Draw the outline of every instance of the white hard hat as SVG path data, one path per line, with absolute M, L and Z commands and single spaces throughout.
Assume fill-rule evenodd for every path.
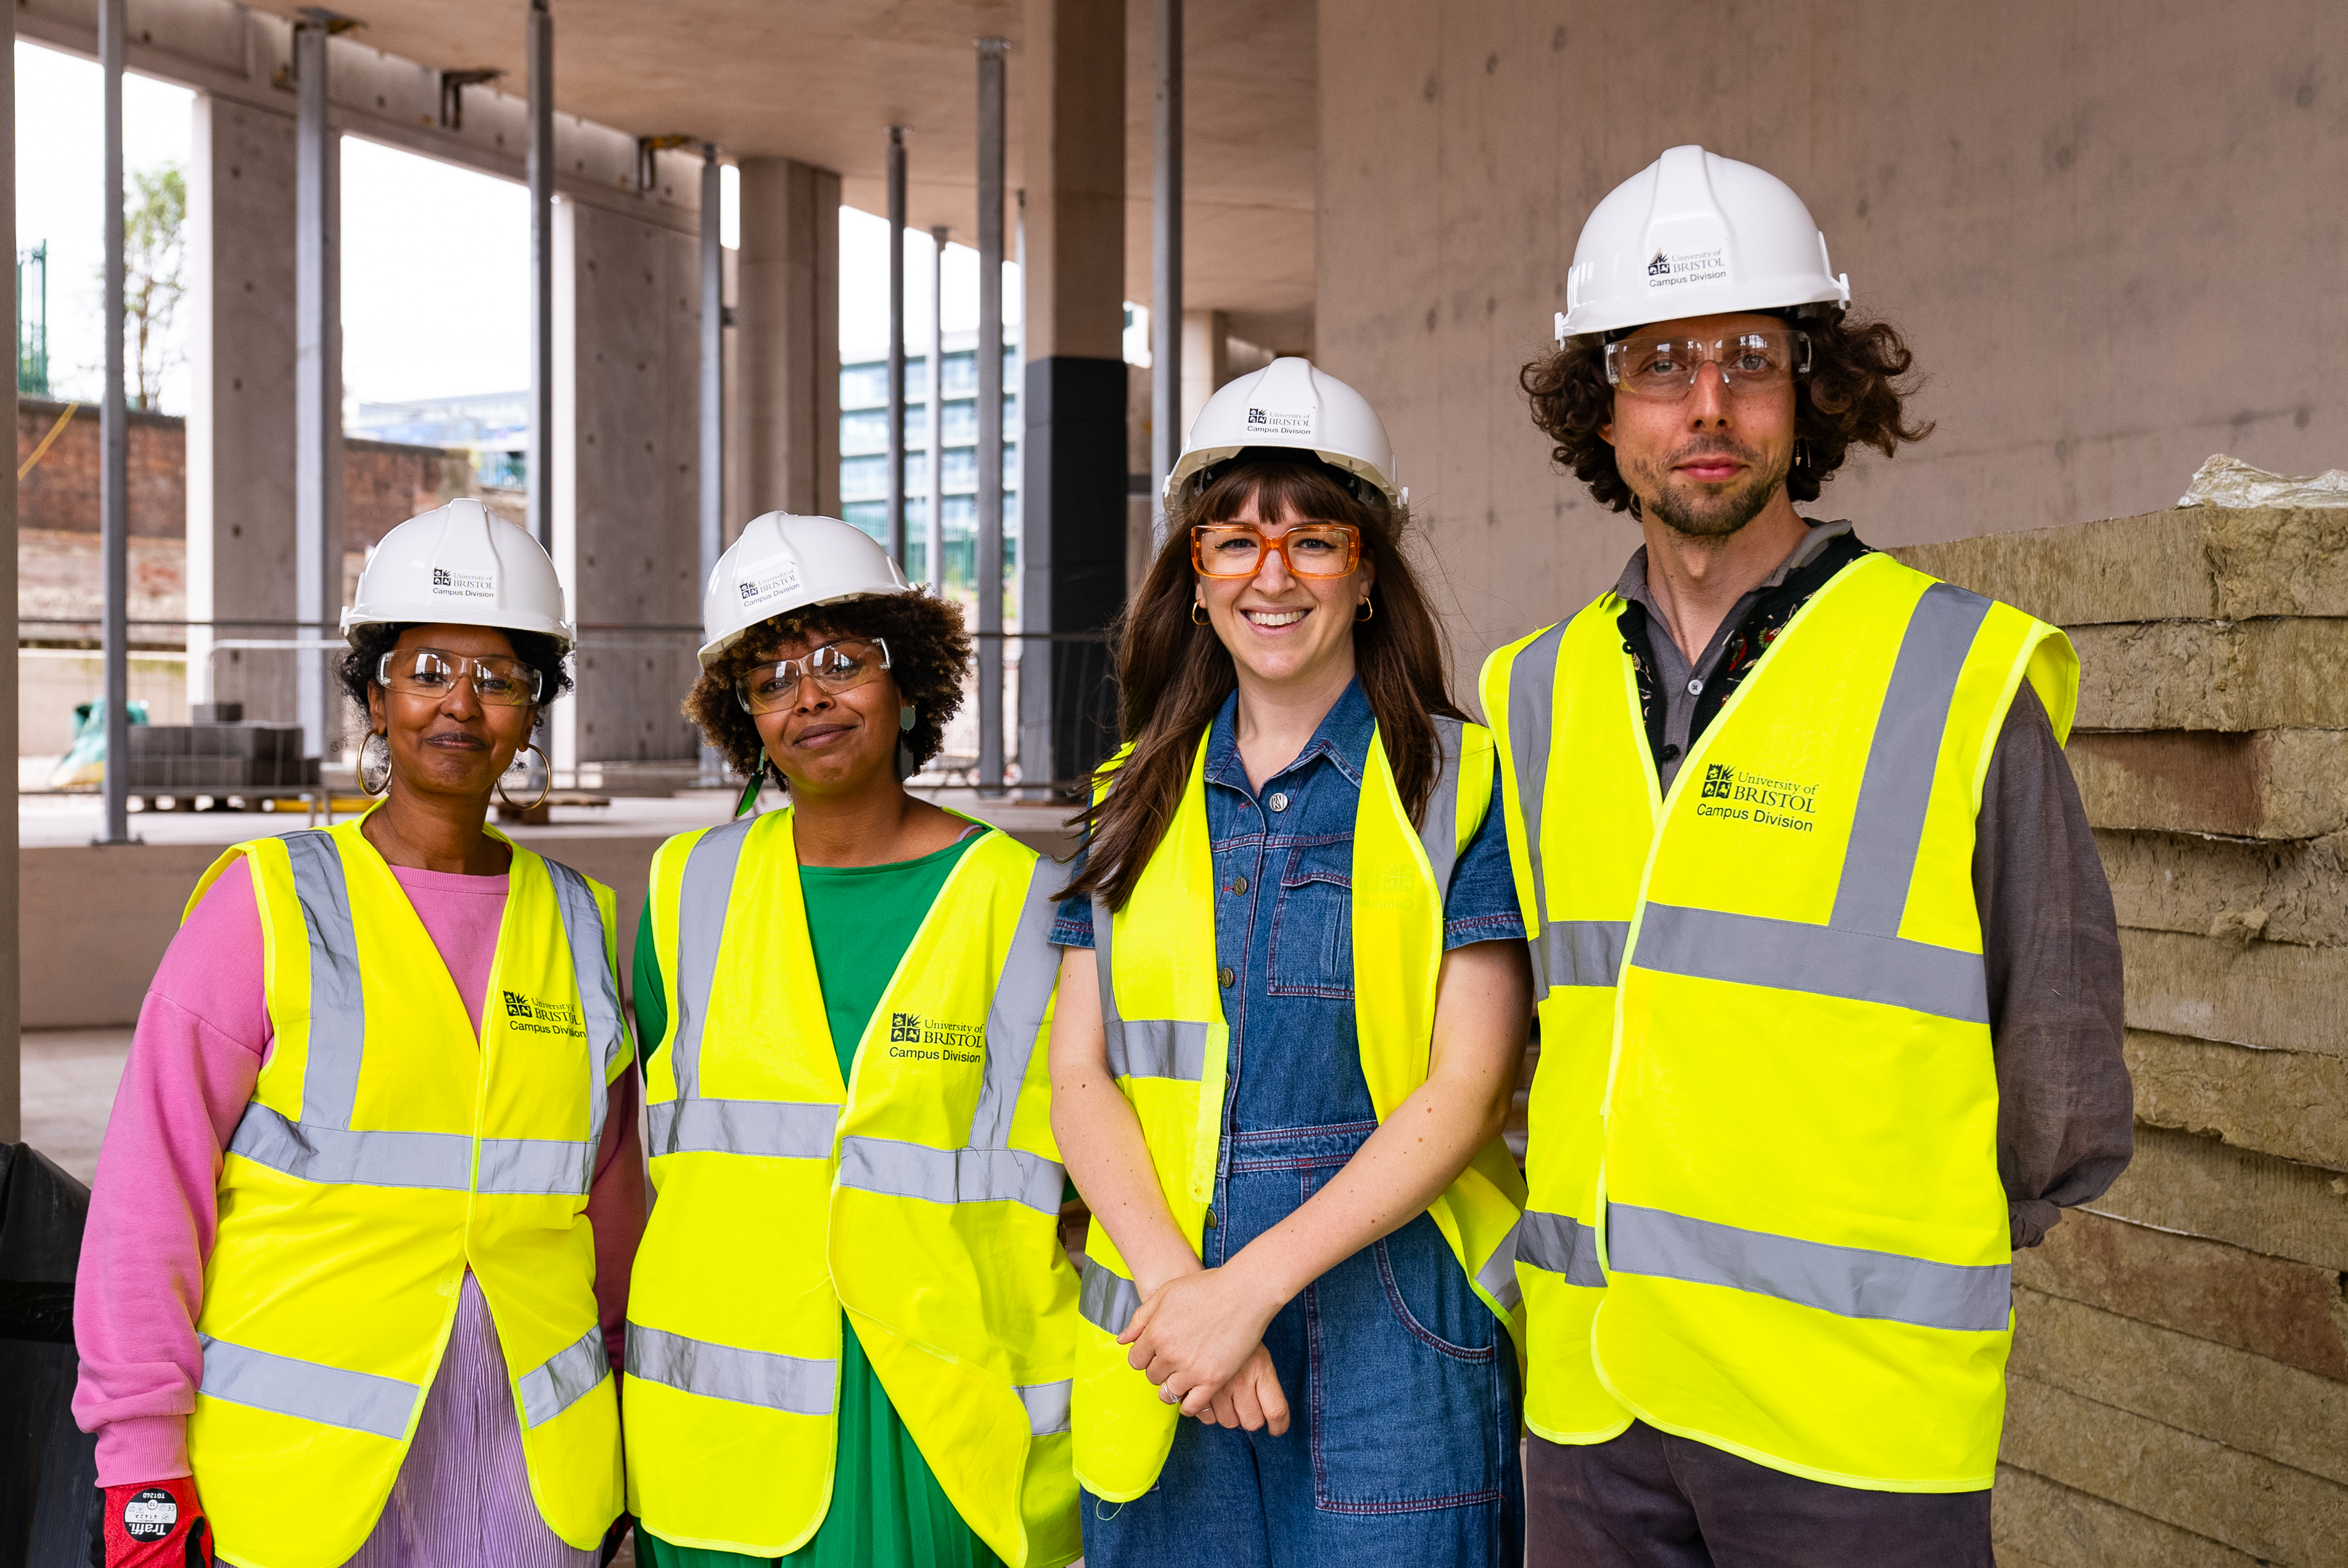
M 753 519 L 719 560 L 705 588 L 704 610 L 705 643 L 698 655 L 705 669 L 749 628 L 767 619 L 815 605 L 862 596 L 912 592 L 901 571 L 880 545 L 857 527 L 837 519 L 772 511 Z
M 1678 318 L 1816 304 L 1849 305 L 1849 276 L 1832 273 L 1824 238 L 1799 195 L 1766 170 L 1687 145 L 1672 149 L 1601 200 L 1582 227 L 1567 282 L 1568 308 L 1555 316 L 1557 342 Z
M 1168 476 L 1163 499 L 1169 505 L 1195 475 L 1251 448 L 1289 448 L 1310 452 L 1323 463 L 1371 481 L 1392 504 L 1406 497 L 1394 483 L 1394 449 L 1382 422 L 1366 399 L 1349 386 L 1300 357 L 1289 356 L 1227 384 L 1212 394 L 1191 427 L 1183 452 Z
M 489 626 L 550 635 L 566 651 L 576 642 L 563 592 L 551 560 L 529 532 L 494 515 L 477 499 L 458 499 L 396 525 L 372 552 L 357 582 L 355 603 L 344 610 L 340 624 L 346 640 L 357 626 L 387 624 L 443 624 Z

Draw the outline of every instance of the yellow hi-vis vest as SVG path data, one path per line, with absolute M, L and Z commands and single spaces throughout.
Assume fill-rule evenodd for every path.
M 1172 1216 L 1195 1252 L 1217 1174 L 1227 1080 L 1229 1035 L 1217 974 L 1212 862 L 1203 782 L 1207 738 L 1202 736 L 1179 806 L 1122 911 L 1095 901 L 1096 956 L 1110 1070 L 1136 1112 Z M 1352 953 L 1359 1056 L 1376 1115 L 1382 1121 L 1426 1079 L 1444 934 L 1444 901 L 1457 861 L 1483 820 L 1491 798 L 1493 742 L 1483 727 L 1435 717 L 1441 769 L 1420 830 L 1413 830 L 1375 731 L 1355 819 L 1351 877 Z M 1084 1330 L 1075 1389 L 1076 1475 L 1088 1491 L 1113 1502 L 1138 1498 L 1156 1484 L 1180 1418 L 1117 1341 L 1141 1303 L 1132 1273 L 1102 1223 L 1091 1226 L 1083 1285 Z M 1508 1326 L 1521 1362 L 1521 1309 L 1512 1264 L 1525 1184 L 1503 1140 L 1493 1139 L 1428 1209 L 1479 1298 Z
M 2062 633 L 2019 612 L 1870 554 L 1837 573 L 1795 616 L 1714 720 L 1659 800 L 1611 593 L 1574 619 L 1496 654 L 1485 675 L 1487 703 L 1507 716 L 1513 845 L 1551 997 L 1533 1096 L 1532 1199 L 1519 1259 L 1535 1338 L 1534 1416 L 1569 1442 L 1600 1440 L 1609 1396 L 1622 1413 L 1788 1472 L 1842 1486 L 1911 1492 L 1980 1490 L 1993 1480 L 2011 1332 L 2009 1222 L 1995 1156 L 1997 1098 L 1972 858 L 1982 782 L 2013 695 L 2029 679 L 2063 738 L 2076 706 L 2076 659 Z
M 670 1025 L 648 1073 L 651 1172 L 659 1195 L 631 1279 L 625 1410 L 630 1508 L 668 1542 L 774 1558 L 805 1544 L 826 1517 L 833 1485 L 843 1305 L 889 1397 L 962 1519 L 1012 1568 L 1058 1568 L 1082 1551 L 1068 1431 L 1078 1283 L 1056 1236 L 1064 1178 L 1049 1127 L 1047 1032 L 1058 963 L 1049 940 L 1056 866 L 994 830 L 965 850 L 922 922 L 862 1037 L 850 1083 L 841 1082 L 808 929 L 788 809 L 670 839 L 653 861 L 650 905 Z
M 249 861 L 263 934 L 267 1008 L 275 1039 L 218 1177 L 218 1228 L 196 1324 L 204 1366 L 188 1430 L 190 1459 L 221 1556 L 251 1568 L 335 1568 L 354 1554 L 378 1521 L 438 1369 L 469 1268 L 488 1302 L 507 1367 L 533 1499 L 550 1529 L 576 1548 L 596 1546 L 622 1509 L 618 1412 L 594 1294 L 594 1242 L 584 1209 L 606 1115 L 608 1085 L 633 1058 L 618 1001 L 611 891 L 517 844 L 479 1037 L 446 966 L 393 872 L 355 820 L 233 845 L 204 873 L 188 910 L 239 855 Z

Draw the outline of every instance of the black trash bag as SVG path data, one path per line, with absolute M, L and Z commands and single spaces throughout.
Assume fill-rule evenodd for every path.
M 28 1145 L 0 1145 L 0 1568 L 67 1568 L 88 1561 L 88 1543 L 102 1517 L 102 1493 L 96 1489 L 95 1439 L 77 1429 L 69 1408 L 78 1371 L 72 1328 L 74 1284 L 89 1199 L 88 1189 Z

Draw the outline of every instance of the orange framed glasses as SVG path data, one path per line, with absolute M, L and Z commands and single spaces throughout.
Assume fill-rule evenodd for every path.
M 1194 524 L 1191 531 L 1193 566 L 1201 576 L 1212 579 L 1249 578 L 1260 572 L 1266 553 L 1278 553 L 1292 576 L 1334 579 L 1351 574 L 1360 561 L 1360 533 L 1353 525 L 1328 521 L 1305 521 L 1295 524 L 1278 536 L 1267 536 L 1254 524 L 1239 522 Z

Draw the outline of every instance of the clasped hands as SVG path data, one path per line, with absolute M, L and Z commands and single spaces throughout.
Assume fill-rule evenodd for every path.
M 1284 1300 L 1257 1281 L 1237 1258 L 1224 1267 L 1198 1269 L 1172 1276 L 1147 1295 L 1118 1341 L 1130 1346 L 1128 1360 L 1158 1387 L 1165 1402 L 1179 1403 L 1182 1414 L 1212 1424 L 1283 1435 L 1290 1424 L 1290 1408 L 1262 1337 Z

